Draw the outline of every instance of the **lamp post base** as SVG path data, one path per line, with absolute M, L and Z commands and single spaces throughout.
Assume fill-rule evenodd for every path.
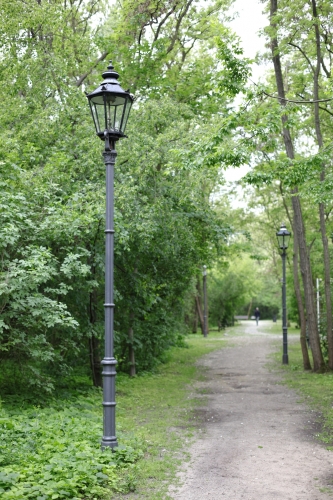
M 286 364 L 285 365 L 289 364 L 288 357 L 288 355 L 283 354 L 282 360 L 282 364 Z
M 115 387 L 116 367 L 117 361 L 113 358 L 104 358 L 101 363 L 103 367 L 102 375 L 103 377 L 103 433 L 101 444 L 102 449 L 107 447 L 114 448 L 118 445 L 116 435 L 116 428 L 115 411 L 116 407 L 115 396 Z
M 101 442 L 101 446 L 102 450 L 106 448 L 111 448 L 112 450 L 118 446 L 118 444 L 116 436 L 111 437 L 109 438 L 105 438 L 104 435 Z

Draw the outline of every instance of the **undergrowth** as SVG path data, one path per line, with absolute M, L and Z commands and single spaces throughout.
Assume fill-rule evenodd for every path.
M 136 461 L 144 455 L 144 448 L 139 446 L 135 437 L 120 436 L 122 444 L 113 454 L 108 450 L 102 452 L 99 445 L 101 434 L 100 390 L 90 389 L 87 393 L 66 401 L 54 400 L 45 409 L 37 406 L 23 407 L 17 402 L 7 402 L 0 411 L 1 447 L 0 465 L 0 495 L 3 500 L 18 500 L 23 499 L 46 500 L 50 499 L 101 498 L 111 488 L 116 491 L 130 491 L 134 486 L 132 478 Z
M 117 376 L 117 436 L 119 445 L 112 454 L 111 450 L 101 451 L 100 444 L 102 429 L 102 395 L 100 390 L 89 386 L 89 381 L 75 380 L 52 397 L 41 399 L 34 395 L 4 397 L 0 409 L 1 454 L 0 459 L 0 496 L 2 500 L 19 500 L 28 499 L 41 500 L 70 499 L 85 500 L 121 498 L 136 489 L 136 498 L 167 499 L 166 486 L 184 456 L 186 444 L 193 437 L 193 426 L 191 422 L 191 410 L 197 401 L 187 397 L 187 385 L 200 375 L 194 362 L 202 355 L 222 346 L 221 334 L 212 334 L 208 340 L 199 335 L 190 336 L 186 348 L 176 347 L 170 351 L 168 362 L 160 367 L 157 373 L 149 374 L 131 379 L 123 375 Z

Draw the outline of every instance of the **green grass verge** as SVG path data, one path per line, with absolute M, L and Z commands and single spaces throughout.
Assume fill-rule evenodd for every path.
M 118 406 L 118 418 L 121 428 L 127 432 L 131 428 L 143 444 L 145 452 L 145 459 L 138 462 L 136 469 L 136 492 L 125 498 L 138 498 L 148 500 L 167 500 L 167 486 L 174 480 L 177 469 L 186 458 L 186 450 L 196 431 L 192 410 L 200 403 L 204 404 L 202 397 L 196 397 L 198 393 L 191 393 L 190 384 L 197 380 L 204 378 L 204 371 L 196 366 L 196 361 L 202 356 L 218 348 L 222 348 L 225 343 L 222 339 L 223 333 L 211 332 L 206 340 L 200 335 L 189 335 L 187 343 L 188 348 L 174 348 L 170 353 L 169 360 L 167 364 L 161 366 L 158 373 L 144 377 L 138 377 L 133 379 L 121 378 L 118 383 L 120 394 Z M 121 494 L 111 498 L 122 498 Z
M 122 375 L 117 376 L 117 433 L 119 446 L 114 453 L 99 450 L 102 428 L 101 391 L 90 387 L 86 380 L 79 380 L 58 392 L 57 396 L 42 401 L 37 405 L 28 397 L 4 396 L 0 410 L 0 434 L 1 444 L 0 467 L 0 495 L 3 500 L 109 499 L 124 498 L 141 498 L 147 500 L 167 499 L 167 486 L 174 477 L 178 466 L 186 457 L 186 447 L 193 437 L 195 429 L 191 411 L 198 402 L 195 392 L 190 398 L 188 384 L 205 376 L 204 372 L 195 365 L 197 359 L 208 352 L 223 346 L 223 333 L 213 332 L 206 340 L 200 335 L 189 335 L 186 348 L 173 348 L 168 354 L 168 362 L 160 367 L 156 373 L 130 379 Z
M 282 344 L 282 324 L 281 320 L 279 320 L 275 323 L 271 321 L 265 320 L 259 322 L 259 324 L 258 331 L 262 331 L 264 333 L 272 334 L 281 335 L 281 346 Z M 292 325 L 288 327 L 288 337 L 294 338 L 295 336 L 299 336 L 299 330 L 294 327 L 294 325 Z
M 327 449 L 333 450 L 333 374 L 329 372 L 322 374 L 316 374 L 310 371 L 304 371 L 300 342 L 295 340 L 290 342 L 288 347 L 289 361 L 289 365 L 280 365 L 282 353 L 282 351 L 275 355 L 275 366 L 280 368 L 283 371 L 285 384 L 294 389 L 302 396 L 302 400 L 318 412 L 319 426 L 317 437 L 327 445 Z

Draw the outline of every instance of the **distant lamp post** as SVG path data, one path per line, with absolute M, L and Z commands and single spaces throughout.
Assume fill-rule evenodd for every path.
M 287 328 L 287 322 L 286 299 L 286 251 L 288 247 L 291 234 L 286 228 L 284 224 L 282 224 L 279 231 L 276 234 L 278 240 L 279 248 L 281 249 L 283 277 L 282 280 L 282 309 L 283 313 L 282 317 L 283 339 L 283 353 L 282 364 L 288 364 L 288 351 Z
M 106 170 L 106 214 L 105 239 L 105 356 L 102 362 L 103 369 L 102 373 L 103 379 L 103 435 L 101 444 L 102 448 L 108 447 L 112 449 L 118 445 L 116 436 L 115 423 L 115 391 L 116 361 L 113 354 L 114 337 L 113 332 L 114 317 L 113 288 L 114 262 L 114 167 L 117 154 L 115 148 L 116 141 L 125 136 L 125 130 L 129 114 L 134 98 L 129 92 L 123 90 L 118 81 L 119 74 L 115 70 L 111 62 L 107 69 L 103 74 L 104 81 L 93 91 L 87 95 L 97 135 L 105 142 L 105 149 L 103 153 Z
M 205 264 L 203 267 L 203 285 L 204 305 L 204 316 L 203 314 L 204 326 L 203 330 L 204 337 L 208 337 L 208 309 L 207 288 L 207 268 Z

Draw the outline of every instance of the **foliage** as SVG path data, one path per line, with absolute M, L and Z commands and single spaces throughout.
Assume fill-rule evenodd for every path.
M 130 84 L 137 97 L 128 128 L 129 140 L 116 146 L 119 152 L 115 180 L 115 258 L 116 316 L 115 349 L 120 369 L 128 370 L 128 348 L 135 347 L 137 370 L 151 370 L 164 359 L 166 350 L 177 340 L 183 317 L 184 299 L 199 265 L 212 259 L 224 244 L 229 225 L 212 208 L 209 197 L 219 179 L 218 167 L 206 155 L 200 163 L 190 163 L 196 144 L 207 141 L 217 124 L 214 116 L 243 85 L 246 77 L 246 63 L 234 37 L 223 24 L 229 2 L 220 0 L 198 5 L 191 1 L 153 3 L 129 2 L 109 7 L 102 2 L 27 1 L 24 5 L 15 0 L 9 4 L 1 1 L 0 69 L 2 112 L 0 120 L 3 135 L 0 148 L 1 190 L 1 293 L 0 355 L 4 368 L 1 383 L 6 391 L 17 392 L 24 388 L 18 373 L 24 368 L 30 388 L 52 391 L 57 377 L 67 375 L 79 364 L 87 371 L 100 363 L 104 316 L 103 305 L 104 257 L 103 235 L 105 186 L 103 165 L 100 158 L 102 143 L 94 138 L 86 99 L 82 91 L 99 83 L 102 64 L 109 53 L 115 58 L 116 69 L 124 69 L 121 83 L 125 87 Z M 239 87 L 222 92 L 223 80 L 229 81 L 232 73 Z M 135 332 L 132 340 L 127 336 L 130 329 Z
M 29 193 L 30 175 L 20 171 L 20 178 L 17 171 L 8 169 L 6 173 L 9 179 L 2 182 L 0 201 L 2 209 L 0 214 L 1 226 L 0 251 L 2 256 L 0 268 L 1 275 L 0 298 L 1 302 L 0 349 L 2 360 L 10 361 L 14 356 L 17 361 L 17 368 L 19 372 L 24 364 L 26 371 L 26 383 L 36 385 L 39 389 L 52 390 L 52 379 L 41 375 L 42 365 L 55 366 L 65 373 L 69 357 L 77 351 L 81 333 L 78 329 L 78 322 L 67 308 L 66 299 L 73 289 L 73 275 L 79 281 L 86 278 L 89 271 L 85 261 L 87 253 L 84 248 L 68 248 L 64 251 L 55 253 L 52 249 L 52 243 L 49 237 L 50 231 L 53 226 L 52 221 L 59 207 L 56 203 L 51 207 L 38 206 L 37 198 L 32 199 L 33 193 Z M 16 192 L 12 191 L 16 184 Z
M 234 258 L 229 265 L 215 269 L 212 274 L 208 282 L 209 284 L 208 292 L 209 296 L 209 313 L 210 321 L 214 324 L 220 324 L 224 326 L 233 324 L 234 317 L 244 304 L 248 303 L 252 297 L 256 295 L 261 286 L 260 278 L 254 270 L 254 265 L 250 258 L 246 257 Z
M 101 390 L 91 387 L 87 379 L 77 377 L 53 394 L 39 397 L 39 404 L 36 405 L 36 396 L 29 394 L 20 397 L 7 395 L 0 408 L 1 450 L 0 494 L 3 499 L 64 499 L 68 498 L 87 499 L 116 497 L 119 492 L 124 494 L 137 489 L 148 499 L 149 485 L 153 482 L 158 490 L 163 488 L 164 481 L 174 473 L 177 462 L 174 452 L 185 451 L 185 442 L 176 430 L 170 432 L 170 427 L 182 424 L 187 429 L 185 437 L 190 438 L 192 432 L 191 409 L 194 402 L 186 397 L 188 384 L 200 375 L 195 362 L 198 357 L 216 348 L 221 348 L 221 341 L 205 344 L 200 336 L 191 337 L 186 348 L 173 348 L 169 355 L 169 361 L 154 375 L 149 374 L 133 379 L 122 376 L 117 377 L 117 434 L 119 445 L 114 452 L 100 450 L 101 429 L 102 425 Z
M 253 300 L 253 304 L 255 307 L 258 306 L 260 310 L 260 319 L 270 319 L 279 317 L 282 317 L 281 304 L 281 288 L 274 277 L 270 276 L 269 271 L 262 276 L 262 285 L 258 293 L 254 296 Z M 293 296 L 292 283 L 288 289 L 288 296 Z M 259 267 L 258 272 L 259 274 L 261 271 Z M 288 319 L 289 317 L 289 308 L 288 310 Z M 253 309 L 250 313 L 253 314 Z
M 0 414 L 0 422 L 2 438 L 0 489 L 2 499 L 20 499 L 31 498 L 40 500 L 91 497 L 101 498 L 107 494 L 110 488 L 119 491 L 127 491 L 133 488 L 132 478 L 135 471 L 135 462 L 144 455 L 134 438 L 121 446 L 113 453 L 108 451 L 102 452 L 99 447 L 101 414 L 95 407 L 101 394 L 91 391 L 82 395 L 78 395 L 70 401 L 53 400 L 47 407 L 28 407 L 22 410 L 19 404 L 15 406 L 12 399 L 11 409 L 7 410 L 3 407 Z
M 163 103 L 151 100 L 134 113 L 128 130 L 140 130 L 131 141 L 122 145 L 123 164 L 117 172 L 118 179 L 125 179 L 116 186 L 116 222 L 122 224 L 117 233 L 121 236 L 121 229 L 126 227 L 126 240 L 120 243 L 117 235 L 116 258 L 116 285 L 119 296 L 118 303 L 122 314 L 117 320 L 117 341 L 121 363 L 128 345 L 127 334 L 129 327 L 133 326 L 137 365 L 139 369 L 150 370 L 161 357 L 164 350 L 174 342 L 173 333 L 178 330 L 177 319 L 182 320 L 184 297 L 198 268 L 198 263 L 210 260 L 212 253 L 220 250 L 226 229 L 224 220 L 220 220 L 202 190 L 202 185 L 213 181 L 216 174 L 215 167 L 208 171 L 203 165 L 185 169 L 178 159 L 197 135 L 195 118 L 189 107 L 183 106 L 181 110 L 171 99 L 164 99 Z M 130 293 L 131 301 L 127 301 Z

